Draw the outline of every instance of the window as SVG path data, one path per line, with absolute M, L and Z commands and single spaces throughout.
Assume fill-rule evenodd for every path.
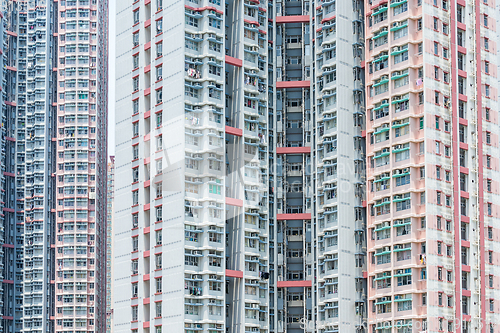
M 156 246 L 162 245 L 162 230 L 157 230 L 155 233 Z
M 162 80 L 162 65 L 156 67 L 156 81 L 158 81 Z
M 162 33 L 163 31 L 163 19 L 161 18 L 157 20 L 156 21 L 156 33 L 157 35 Z
M 198 19 L 186 15 L 185 17 L 185 21 L 186 25 L 194 27 L 198 27 Z
M 138 9 L 133 12 L 134 24 L 140 23 L 139 22 L 140 20 L 139 9 Z
M 209 18 L 209 26 L 214 28 L 219 29 L 221 28 L 221 21 L 217 19 L 213 18 Z
M 435 91 L 434 102 L 435 104 L 439 105 L 440 102 L 439 93 L 438 91 Z
M 489 61 L 485 61 L 484 64 L 485 73 L 488 74 L 489 74 Z
M 138 319 L 138 306 L 135 306 L 131 308 L 132 310 L 132 321 L 137 321 Z
M 438 154 L 439 156 L 440 152 L 440 142 L 438 141 L 435 142 L 435 146 L 436 154 Z
M 134 122 L 132 128 L 133 126 L 133 137 L 134 137 L 139 135 L 139 122 Z
M 157 222 L 162 220 L 162 207 L 160 206 L 161 207 L 156 207 L 155 211 L 156 219 Z
M 161 182 L 156 184 L 156 198 L 161 198 L 162 196 L 162 184 Z
M 160 277 L 155 279 L 156 293 L 162 293 L 162 278 Z
M 443 58 L 448 59 L 449 57 L 449 50 L 448 48 L 444 48 L 443 46 Z
M 396 16 L 402 13 L 407 11 L 408 9 L 408 3 L 406 2 L 404 2 L 399 5 L 395 6 L 393 9 L 393 16 Z M 393 6 L 392 2 L 391 5 L 392 6 Z
M 448 35 L 449 33 L 449 26 L 448 24 L 444 24 L 443 22 L 443 34 Z
M 485 37 L 484 38 L 484 48 L 485 50 L 489 50 L 489 38 Z
M 159 318 L 162 317 L 162 302 L 160 301 L 161 302 L 156 302 L 155 305 L 155 318 Z
M 162 144 L 163 140 L 162 139 L 162 135 L 160 135 L 156 137 L 156 151 L 162 150 Z
M 460 46 L 465 47 L 466 36 L 466 32 L 464 30 L 458 29 L 457 30 L 457 44 Z
M 434 54 L 437 55 L 438 55 L 439 45 L 439 43 L 438 42 L 434 42 Z
M 488 27 L 488 15 L 484 14 L 483 19 L 483 23 L 485 27 Z
M 438 131 L 440 128 L 440 118 L 439 116 L 435 116 L 435 127 Z
M 138 76 L 134 78 L 133 79 L 133 90 L 134 92 L 139 90 L 139 78 Z
M 434 30 L 436 30 L 437 32 L 438 28 L 438 18 L 434 17 L 433 20 L 433 26 Z
M 163 99 L 162 101 L 162 88 L 161 88 L 157 90 L 156 91 L 156 104 L 158 104 L 162 103 Z
M 155 266 L 157 270 L 160 269 L 162 269 L 162 254 L 160 253 L 161 254 L 156 254 L 155 257 Z
M 158 112 L 156 115 L 156 126 L 157 128 L 161 127 L 162 123 L 162 112 Z
M 403 37 L 408 35 L 408 26 L 405 27 L 400 29 L 399 29 L 393 32 L 393 40 L 396 40 Z
M 135 55 L 133 57 L 133 68 L 135 69 L 139 67 L 139 54 Z
M 466 62 L 466 58 L 465 54 L 458 52 L 458 56 L 457 61 L 458 65 L 458 69 L 463 70 L 464 70 Z
M 137 99 L 138 100 L 134 100 L 133 103 L 133 114 L 137 114 L 139 111 L 139 100 Z
M 139 203 L 139 195 L 138 191 L 134 191 L 133 193 L 132 191 L 133 201 L 133 205 L 138 205 Z
M 139 33 L 137 32 L 133 34 L 133 46 L 136 47 L 139 45 Z
M 486 143 L 489 144 L 491 144 L 491 133 L 487 131 L 485 134 L 486 139 Z
M 157 58 L 162 56 L 163 54 L 163 46 L 162 48 L 163 44 L 164 43 L 160 42 L 156 44 L 156 56 Z

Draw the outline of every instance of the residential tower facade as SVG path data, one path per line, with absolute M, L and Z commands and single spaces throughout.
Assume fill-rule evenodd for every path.
M 496 23 L 495 4 L 491 1 L 448 1 L 392 0 L 366 2 L 366 49 L 367 121 L 368 293 L 368 315 L 371 332 L 447 331 L 452 332 L 498 332 L 498 327 L 498 171 L 498 93 L 496 51 Z
M 107 226 L 99 217 L 93 218 L 94 211 L 107 212 L 101 206 L 106 204 L 106 176 L 100 170 L 106 168 L 106 149 L 99 149 L 99 144 L 106 146 L 107 109 L 103 106 L 107 98 L 107 2 L 94 0 L 62 1 L 39 1 L 3 1 L 2 6 L 2 115 L 2 221 L 3 242 L 2 323 L 1 332 L 88 332 L 101 331 L 105 324 L 105 309 L 91 304 L 106 295 L 100 279 L 89 278 L 95 270 L 105 275 L 105 246 L 96 246 L 89 238 L 94 237 L 99 245 L 101 229 Z M 91 55 L 98 58 L 96 73 L 89 70 Z M 76 64 L 76 55 L 81 59 L 88 58 L 86 70 Z M 101 140 L 92 147 L 89 142 L 93 135 Z M 66 68 L 73 78 L 66 81 Z M 73 36 L 66 40 L 66 32 Z
M 115 219 L 128 222 L 114 224 L 113 316 L 115 332 L 210 331 L 252 332 L 361 331 L 366 312 L 365 276 L 364 139 L 363 2 L 338 3 L 334 2 L 314 3 L 306 1 L 287 2 L 198 0 L 172 3 L 157 1 L 118 2 L 116 13 L 117 26 L 116 137 L 116 178 L 124 182 L 116 186 Z M 319 327 L 305 330 L 303 319 Z M 337 85 L 337 74 L 350 79 Z

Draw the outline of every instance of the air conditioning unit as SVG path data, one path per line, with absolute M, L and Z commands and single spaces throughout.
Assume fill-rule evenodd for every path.
M 384 252 L 386 252 L 391 251 L 390 246 L 386 246 L 385 248 L 384 246 Z

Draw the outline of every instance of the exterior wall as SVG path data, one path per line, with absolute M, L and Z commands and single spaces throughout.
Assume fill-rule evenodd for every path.
M 337 330 L 341 332 L 357 332 L 363 330 L 363 323 L 366 316 L 366 285 L 364 273 L 366 269 L 365 209 L 363 203 L 365 193 L 365 143 L 363 135 L 364 125 L 364 74 L 362 68 L 364 57 L 363 1 L 348 2 L 338 1 L 318 3 L 315 8 L 314 41 L 315 70 L 313 78 L 316 92 L 313 113 L 316 120 L 316 135 L 313 146 L 316 152 L 316 185 L 315 192 L 316 200 L 317 284 L 317 321 L 326 323 L 316 325 L 320 332 L 329 332 Z M 343 300 L 349 300 L 348 305 Z
M 113 273 L 112 267 L 113 253 L 113 236 L 114 214 L 114 202 L 115 180 L 115 157 L 110 155 L 110 161 L 108 162 L 107 177 L 107 241 L 106 270 L 106 309 L 107 315 L 106 332 L 110 333 L 114 331 L 113 322 L 113 295 L 112 291 Z
M 23 310 L 22 326 L 15 330 L 35 332 L 50 331 L 54 329 L 52 320 L 55 313 L 55 291 L 53 282 L 55 278 L 55 264 L 48 258 L 54 258 L 55 250 L 51 244 L 55 244 L 55 199 L 55 179 L 52 175 L 55 171 L 55 143 L 52 139 L 55 135 L 56 108 L 53 106 L 56 88 L 51 82 L 55 82 L 57 72 L 52 71 L 56 63 L 56 41 L 54 34 L 53 16 L 56 10 L 55 4 L 51 2 L 44 2 L 35 7 L 33 3 L 23 1 L 15 3 L 9 2 L 12 8 L 17 7 L 17 24 L 13 32 L 18 35 L 17 72 L 17 96 L 14 102 L 17 109 L 17 128 L 16 132 L 17 146 L 17 178 L 17 220 L 24 228 L 24 237 L 22 242 L 24 246 L 22 278 L 23 292 Z
M 106 173 L 107 153 L 106 149 L 107 95 L 107 1 L 61 1 L 58 7 L 58 51 L 56 60 L 58 72 L 57 117 L 57 165 L 56 178 L 57 184 L 56 223 L 56 264 L 57 275 L 55 280 L 56 300 L 55 330 L 66 328 L 81 331 L 104 331 L 106 311 L 105 306 L 98 306 L 106 303 L 106 227 L 107 223 L 106 204 Z
M 116 219 L 131 222 L 116 224 L 114 228 L 114 295 L 113 318 L 115 331 L 159 332 L 163 329 L 192 331 L 201 328 L 217 331 L 224 330 L 226 317 L 229 326 L 241 331 L 254 331 L 268 326 L 267 280 L 260 277 L 268 270 L 267 191 L 267 136 L 266 27 L 257 29 L 252 21 L 266 23 L 265 12 L 245 15 L 243 3 L 225 6 L 218 1 L 170 4 L 167 11 L 156 2 L 117 3 L 117 109 L 128 110 L 117 114 L 116 159 L 116 177 L 127 184 L 116 188 Z M 234 297 L 240 301 L 226 304 L 225 293 L 227 285 L 228 300 Z M 251 96 L 252 106 L 244 107 L 245 95 Z M 244 24 L 250 24 L 247 37 L 254 33 L 253 38 L 245 38 Z M 224 105 L 225 91 L 233 92 Z M 253 220 L 245 223 L 245 216 L 254 216 Z M 225 164 L 226 156 L 230 156 L 231 163 Z
M 339 13 L 353 19 L 338 28 L 350 47 L 337 56 L 347 67 L 338 70 L 344 76 L 353 77 L 353 83 L 339 88 L 342 93 L 337 105 L 319 109 L 326 97 L 323 81 L 328 73 L 315 73 L 312 65 L 323 66 L 314 42 L 317 29 L 330 20 L 317 8 L 314 12 L 307 2 L 286 3 L 229 1 L 225 6 L 218 1 L 199 0 L 158 8 L 162 1 L 117 3 L 117 106 L 116 133 L 116 176 L 124 185 L 116 187 L 116 220 L 131 222 L 114 224 L 113 317 L 115 331 L 159 332 L 163 329 L 193 331 L 198 330 L 248 332 L 299 332 L 302 316 L 310 321 L 331 320 L 335 307 L 346 320 L 347 331 L 359 330 L 364 316 L 364 259 L 363 156 L 363 89 L 361 24 L 352 38 L 352 22 L 363 20 L 361 3 L 339 5 Z M 321 188 L 328 182 L 321 175 L 325 170 L 324 142 L 325 114 L 338 113 L 338 123 L 345 131 L 329 128 L 329 134 L 338 136 L 342 153 L 337 157 L 345 170 L 337 181 L 343 192 L 339 220 L 327 225 L 322 221 L 337 201 L 323 202 Z M 339 243 L 347 249 L 344 253 L 337 248 L 324 249 L 322 243 L 334 230 L 338 231 Z M 339 268 L 326 274 L 322 268 L 333 254 L 338 254 Z M 328 297 L 324 290 L 334 277 L 339 279 L 340 292 Z M 348 307 L 340 308 L 338 302 L 354 294 Z M 333 332 L 324 324 L 321 332 Z M 300 42 L 286 38 L 299 35 Z M 315 96 L 313 90 L 321 91 L 321 97 Z M 336 318 L 335 332 L 341 324 Z M 168 67 L 163 59 L 168 54 Z
M 19 278 L 20 271 L 18 267 L 19 261 L 22 257 L 22 250 L 19 241 L 22 233 L 16 224 L 15 177 L 16 173 L 15 162 L 15 134 L 16 114 L 11 101 L 15 100 L 15 85 L 16 69 L 15 58 L 17 36 L 12 34 L 12 24 L 17 13 L 6 13 L 6 8 L 2 8 L 0 32 L 2 55 L 1 59 L 2 95 L 2 132 L 0 144 L 1 148 L 0 162 L 1 168 L 1 191 L 2 212 L 0 216 L 1 230 L 0 236 L 2 244 L 1 252 L 2 264 L 1 276 L 2 280 L 1 291 L 2 295 L 1 300 L 2 313 L 1 330 L 5 332 L 13 332 L 21 314 L 20 306 L 16 300 L 22 298 L 19 293 L 21 288 Z
M 491 299 L 495 299 L 494 286 L 496 266 L 493 224 L 496 218 L 493 201 L 496 195 L 494 178 L 497 172 L 494 157 L 498 148 L 498 118 L 494 110 L 497 102 L 496 55 L 495 41 L 485 50 L 484 37 L 494 39 L 496 14 L 491 16 L 484 27 L 484 15 L 495 5 L 489 1 L 474 4 L 457 1 L 439 2 L 436 7 L 432 1 L 384 1 L 367 4 L 367 109 L 371 117 L 367 124 L 368 185 L 367 200 L 370 213 L 368 220 L 368 277 L 369 319 L 371 332 L 405 331 L 410 323 L 416 330 L 469 332 L 482 330 L 496 331 L 495 320 L 489 313 Z M 476 34 L 471 32 L 474 25 L 481 27 Z M 387 30 L 387 43 L 381 43 L 385 38 L 383 33 Z M 490 265 L 488 251 L 493 251 Z M 488 287 L 490 276 L 493 288 Z

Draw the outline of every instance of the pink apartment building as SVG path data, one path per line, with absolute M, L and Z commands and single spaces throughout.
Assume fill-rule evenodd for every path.
M 106 243 L 107 215 L 106 211 L 107 183 L 106 177 L 107 171 L 107 38 L 108 2 L 104 0 L 58 1 L 57 12 L 57 29 L 58 45 L 54 71 L 58 71 L 57 82 L 57 125 L 57 139 L 56 200 L 55 282 L 55 309 L 54 324 L 56 332 L 106 332 Z
M 499 149 L 496 19 L 494 0 L 370 0 L 365 3 L 366 24 L 367 158 L 367 242 L 368 312 L 370 332 L 500 332 L 500 308 Z

